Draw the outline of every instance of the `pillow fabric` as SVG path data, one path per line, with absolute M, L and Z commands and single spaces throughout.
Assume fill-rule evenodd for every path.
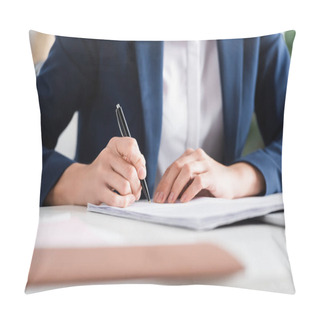
M 183 150 L 180 163 L 196 154 L 202 156 L 187 166 L 190 170 L 204 161 L 224 170 L 245 164 L 254 174 L 263 188 L 257 192 L 240 196 L 251 202 L 282 193 L 282 135 L 285 99 L 294 31 L 251 38 L 171 42 L 173 50 L 169 51 L 166 41 L 132 41 L 100 40 L 47 35 L 30 30 L 30 39 L 35 69 L 41 116 L 43 163 L 40 196 L 40 217 L 37 238 L 25 292 L 33 292 L 70 285 L 131 282 L 171 284 L 187 284 L 196 283 L 229 286 L 294 294 L 294 287 L 286 249 L 284 214 L 271 204 L 255 216 L 248 214 L 258 210 L 243 208 L 239 199 L 230 199 L 234 212 L 225 212 L 234 216 L 242 214 L 241 219 L 226 220 L 220 215 L 219 228 L 203 231 L 166 226 L 164 214 L 157 225 L 141 214 L 137 220 L 124 219 L 115 209 L 120 204 L 114 200 L 110 201 L 114 215 L 105 215 L 88 211 L 86 205 L 90 201 L 100 205 L 100 194 L 112 194 L 111 199 L 123 199 L 134 191 L 132 178 L 118 168 L 124 163 L 134 168 L 134 162 L 125 155 L 131 152 L 128 146 L 115 148 L 121 157 L 112 162 L 110 175 L 101 174 L 106 182 L 93 190 L 91 175 L 70 175 L 72 168 L 91 168 L 100 162 L 100 169 L 107 166 L 114 152 L 104 156 L 112 147 L 106 149 L 121 135 L 115 113 L 116 104 L 121 104 L 132 136 L 145 159 L 147 175 L 146 180 L 151 197 L 158 198 L 157 187 L 164 171 L 159 169 L 171 152 L 162 150 Z M 214 193 L 211 184 L 198 188 L 197 196 L 214 196 L 217 203 L 229 193 Z M 181 196 L 200 179 L 201 173 L 197 167 L 185 182 L 185 189 L 180 191 Z M 241 189 L 245 190 L 257 187 L 250 176 L 242 180 Z M 168 207 L 167 203 L 156 205 L 150 204 L 151 212 Z M 226 179 L 221 179 L 226 189 L 235 189 L 234 185 Z M 119 177 L 130 182 L 128 188 L 115 182 Z M 211 130 L 213 126 L 219 128 L 220 135 Z M 170 130 L 169 139 L 164 140 L 166 130 Z M 185 173 L 186 166 L 179 168 L 181 175 Z M 219 111 L 221 116 L 212 120 Z M 218 141 L 222 147 L 215 147 Z

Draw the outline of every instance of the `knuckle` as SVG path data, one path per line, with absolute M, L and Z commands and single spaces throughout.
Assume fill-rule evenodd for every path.
M 170 189 L 171 185 L 172 184 L 168 181 L 164 181 L 161 186 L 163 191 L 168 190 Z
M 205 157 L 205 153 L 203 149 L 202 148 L 198 148 L 195 152 L 196 152 L 199 158 L 202 159 Z
M 130 183 L 126 180 L 123 180 L 120 185 L 118 192 L 123 195 L 129 194 L 131 191 Z
M 194 180 L 195 185 L 201 189 L 203 188 L 203 180 L 201 176 L 199 175 L 195 177 Z
M 129 180 L 129 181 L 133 181 L 134 180 L 136 176 L 136 172 L 134 168 L 135 167 L 129 166 L 127 166 L 126 173 L 126 175 Z
M 185 154 L 190 154 L 194 152 L 194 149 L 192 148 L 187 148 L 185 152 Z
M 113 145 L 117 144 L 117 143 L 119 139 L 119 137 L 112 137 L 109 141 L 108 145 Z
M 177 161 L 176 161 L 172 164 L 172 168 L 178 171 L 180 171 L 182 169 L 182 165 L 178 159 Z
M 192 174 L 192 165 L 190 163 L 186 163 L 185 165 L 184 163 L 183 169 L 184 173 L 189 176 L 193 175 Z
M 129 138 L 129 139 L 126 146 L 126 153 L 127 157 L 131 160 L 136 158 L 137 151 L 138 151 L 136 139 L 135 141 L 133 138 Z
M 128 148 L 129 148 L 133 149 L 137 147 L 137 142 L 135 138 L 130 137 L 126 137 Z

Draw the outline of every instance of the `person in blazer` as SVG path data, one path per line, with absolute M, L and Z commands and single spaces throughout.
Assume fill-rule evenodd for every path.
M 224 143 L 223 160 L 218 162 L 200 148 L 195 150 L 188 149 L 179 159 L 170 166 L 156 187 L 155 181 L 161 134 L 163 69 L 163 56 L 164 44 L 160 41 L 116 41 L 81 39 L 65 37 L 57 37 L 48 57 L 37 76 L 37 84 L 41 113 L 43 160 L 40 200 L 40 205 L 102 203 L 123 207 L 139 199 L 141 192 L 140 179 L 146 178 L 150 193 L 156 202 L 174 202 L 181 194 L 181 201 L 188 201 L 198 194 L 229 198 L 276 193 L 282 191 L 281 174 L 282 135 L 284 107 L 290 57 L 281 33 L 262 37 L 243 39 L 217 40 L 222 98 L 224 131 Z M 69 159 L 54 150 L 58 139 L 76 111 L 79 111 L 76 154 L 74 159 Z M 255 112 L 265 147 L 245 156 L 241 157 L 254 111 Z M 115 107 L 119 102 L 122 106 L 133 138 L 118 138 L 119 131 L 115 115 Z M 204 166 L 192 172 L 190 163 L 201 162 Z M 181 170 L 187 166 L 189 170 Z

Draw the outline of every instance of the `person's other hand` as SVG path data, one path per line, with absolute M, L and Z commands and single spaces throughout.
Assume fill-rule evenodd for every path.
M 92 163 L 88 165 L 77 163 L 73 164 L 67 168 L 55 186 L 48 195 L 46 199 L 46 203 L 51 205 L 66 204 L 85 205 L 89 202 L 95 204 L 105 203 L 112 206 L 125 207 L 131 204 L 141 196 L 141 188 L 140 179 L 146 178 L 146 163 L 144 157 L 140 152 L 136 140 L 128 137 L 113 137 Z
M 154 202 L 162 203 L 166 201 L 170 203 L 175 202 L 179 197 L 181 202 L 188 202 L 196 196 L 210 196 L 229 199 L 259 194 L 263 192 L 265 188 L 265 181 L 260 171 L 248 163 L 240 162 L 230 166 L 225 166 L 208 156 L 200 147 L 198 150 L 187 149 L 184 154 L 171 164 L 164 174 L 157 187 L 154 198 Z

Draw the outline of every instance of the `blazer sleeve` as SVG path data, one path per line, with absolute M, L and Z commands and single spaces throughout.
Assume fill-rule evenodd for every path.
M 40 206 L 44 204 L 46 196 L 56 183 L 64 171 L 73 161 L 54 150 L 60 135 L 67 126 L 76 111 L 85 106 L 94 91 L 96 68 L 95 56 L 96 52 L 95 43 L 91 40 L 60 37 L 56 37 L 55 43 L 54 43 L 47 59 L 41 69 L 37 79 L 37 87 L 39 98 L 41 117 L 42 146 L 43 156 L 40 198 Z
M 266 194 L 282 192 L 282 144 L 283 122 L 285 100 L 290 59 L 289 53 L 282 35 L 278 35 L 266 36 L 261 38 L 260 43 L 259 61 L 255 97 L 255 110 L 260 131 L 266 147 L 256 151 L 236 161 L 244 161 L 249 163 L 256 167 L 264 176 L 266 184 Z

